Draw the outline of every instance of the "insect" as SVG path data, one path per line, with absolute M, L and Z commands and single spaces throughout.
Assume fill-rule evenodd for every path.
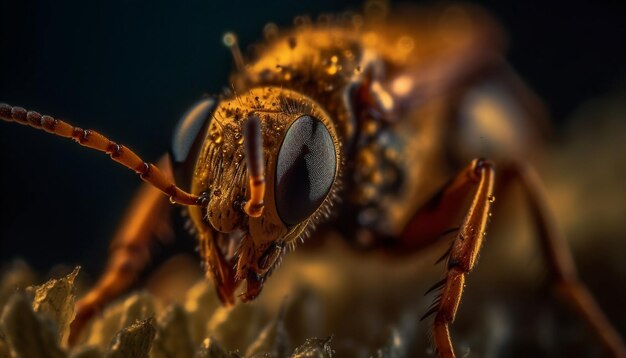
M 153 229 L 163 221 L 182 221 L 197 240 L 203 264 L 223 303 L 233 304 L 237 287 L 244 285 L 241 301 L 253 300 L 260 294 L 264 283 L 286 253 L 315 231 L 317 225 L 331 225 L 361 245 L 399 253 L 415 252 L 436 242 L 444 233 L 457 235 L 450 249 L 442 258 L 447 264 L 447 275 L 431 289 L 440 293 L 423 318 L 433 316 L 434 345 L 441 357 L 455 356 L 449 328 L 460 306 L 466 276 L 474 267 L 486 232 L 493 201 L 513 182 L 521 183 L 529 202 L 555 284 L 592 328 L 606 348 L 617 355 L 624 354 L 623 343 L 578 278 L 566 244 L 552 226 L 536 174 L 519 161 L 532 137 L 520 133 L 542 119 L 541 106 L 502 60 L 503 40 L 496 25 L 478 9 L 454 7 L 433 9 L 413 15 L 397 14 L 389 19 L 361 16 L 323 17 L 315 23 L 303 17 L 295 29 L 281 33 L 271 26 L 266 27 L 266 42 L 258 46 L 255 60 L 245 60 L 231 34 L 224 41 L 232 50 L 236 68 L 231 78 L 232 88 L 220 96 L 204 98 L 191 107 L 175 128 L 171 151 L 156 165 L 146 162 L 133 151 L 95 131 L 81 129 L 58 119 L 7 105 L 0 106 L 0 117 L 72 139 L 84 146 L 109 154 L 111 159 L 138 173 L 146 183 L 130 211 L 128 224 L 122 227 L 103 277 L 78 304 L 78 314 L 72 328 L 75 333 L 99 309 L 130 286 L 149 261 Z M 496 114 L 464 106 L 469 95 L 483 95 L 495 102 Z M 468 149 L 458 146 L 472 136 L 483 136 L 486 148 Z M 486 130 L 500 124 L 510 136 L 504 141 Z M 466 158 L 471 151 L 481 152 L 491 159 Z M 497 105 L 514 100 L 514 106 Z M 464 124 L 488 122 L 486 126 Z

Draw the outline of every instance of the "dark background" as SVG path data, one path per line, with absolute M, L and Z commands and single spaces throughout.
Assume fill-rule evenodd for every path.
M 205 92 L 220 92 L 231 68 L 231 57 L 220 41 L 226 30 L 235 30 L 244 46 L 260 38 L 263 25 L 271 21 L 283 27 L 289 26 L 295 15 L 360 9 L 362 1 L 335 2 L 326 0 L 285 4 L 256 1 L 232 1 L 216 3 L 209 1 L 182 2 L 137 0 L 97 2 L 67 1 L 3 1 L 0 6 L 0 101 L 64 118 L 81 127 L 98 129 L 120 143 L 126 144 L 148 160 L 155 160 L 167 150 L 172 128 L 185 109 Z M 81 264 L 93 275 L 102 267 L 108 242 L 127 204 L 140 182 L 132 173 L 109 161 L 106 156 L 83 149 L 72 143 L 14 124 L 0 123 L 0 262 L 17 257 L 24 258 L 43 273 L 56 263 Z M 569 1 L 562 4 L 529 4 L 522 1 L 482 1 L 502 23 L 510 38 L 509 58 L 513 66 L 546 103 L 556 123 L 560 124 L 585 100 L 624 88 L 626 76 L 626 8 L 617 2 L 595 2 Z

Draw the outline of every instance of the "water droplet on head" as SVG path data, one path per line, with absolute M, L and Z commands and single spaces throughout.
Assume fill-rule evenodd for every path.
M 495 196 L 491 195 L 489 195 L 488 198 L 489 202 L 491 203 L 495 202 Z
M 331 22 L 331 17 L 327 14 L 320 14 L 317 19 L 317 21 L 318 25 L 325 26 L 330 24 Z
M 297 27 L 302 27 L 306 25 L 306 21 L 304 18 L 304 16 L 296 16 L 294 19 L 294 26 Z
M 383 0 L 369 0 L 365 2 L 365 7 L 364 11 L 365 15 L 368 19 L 377 20 L 379 21 L 387 16 L 389 9 L 387 2 Z
M 216 129 L 215 129 L 211 131 L 209 136 L 212 141 L 216 144 L 218 144 L 222 143 L 223 139 L 220 131 Z
M 173 196 L 170 196 L 169 198 L 169 202 L 172 204 L 176 204 L 176 202 Z
M 244 139 L 242 134 L 240 133 L 235 133 L 234 137 L 237 142 L 239 145 L 243 144 Z
M 266 40 L 271 41 L 275 39 L 278 35 L 279 30 L 277 25 L 273 23 L 269 23 L 267 24 L 266 24 L 263 30 L 263 34 Z
M 363 26 L 364 20 L 362 16 L 360 15 L 354 15 L 352 18 L 352 22 L 353 26 L 357 29 L 359 29 Z

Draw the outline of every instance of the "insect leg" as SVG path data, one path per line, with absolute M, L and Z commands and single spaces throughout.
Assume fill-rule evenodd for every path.
M 394 246 L 386 249 L 395 250 L 399 253 L 406 252 L 413 252 L 439 242 L 442 237 L 460 230 L 458 222 L 467 214 L 467 207 L 472 196 L 476 189 L 477 182 L 476 175 L 477 165 L 489 164 L 483 160 L 475 160 L 450 181 L 415 213 L 398 238 L 393 238 Z
M 502 166 L 500 178 L 497 183 L 498 193 L 509 188 L 513 182 L 517 181 L 522 188 L 528 203 L 533 220 L 538 232 L 541 246 L 550 270 L 551 279 L 557 293 L 563 297 L 596 334 L 606 349 L 614 357 L 626 357 L 626 347 L 622 339 L 604 314 L 584 283 L 580 282 L 571 252 L 566 241 L 554 224 L 554 220 L 545 200 L 546 196 L 538 174 L 529 166 L 516 163 L 509 163 Z
M 78 338 L 82 329 L 89 319 L 108 303 L 130 288 L 137 280 L 140 274 L 150 264 L 150 247 L 156 238 L 163 241 L 174 238 L 170 230 L 164 223 L 168 222 L 170 205 L 165 197 L 157 189 L 145 183 L 136 195 L 121 225 L 112 242 L 108 261 L 103 274 L 94 287 L 83 297 L 77 302 L 75 319 L 71 325 L 70 344 L 74 344 Z M 167 158 L 163 158 L 159 163 L 166 173 L 170 172 Z
M 433 289 L 440 289 L 440 295 L 423 318 L 435 314 L 434 329 L 434 344 L 440 357 L 455 357 L 450 337 L 449 323 L 453 322 L 461 300 L 466 276 L 473 268 L 481 246 L 486 227 L 490 204 L 493 199 L 495 172 L 493 166 L 488 162 L 478 160 L 461 172 L 439 193 L 418 212 L 401 237 L 400 249 L 412 251 L 432 244 L 454 219 L 450 219 L 458 211 L 466 197 L 475 187 L 472 202 L 464 217 L 456 239 L 446 254 L 448 271 L 445 278 L 436 284 Z M 513 164 L 507 164 L 502 166 L 495 184 L 498 196 L 508 189 L 513 182 L 517 181 L 522 187 L 528 200 L 542 249 L 545 254 L 556 290 L 567 300 L 597 335 L 607 350 L 615 357 L 626 357 L 626 349 L 621 339 L 584 285 L 578 280 L 575 265 L 566 241 L 554 226 L 538 176 L 531 168 Z
M 437 242 L 442 233 L 449 234 L 457 231 L 457 237 L 453 242 L 451 247 L 441 259 L 447 258 L 448 267 L 446 277 L 435 285 L 431 290 L 440 289 L 440 295 L 422 319 L 435 314 L 433 337 L 435 347 L 440 357 L 455 357 L 448 325 L 454 321 L 464 289 L 465 277 L 474 267 L 486 230 L 491 204 L 494 199 L 493 195 L 495 175 L 495 170 L 492 163 L 483 159 L 476 159 L 458 174 L 439 192 L 418 211 L 398 239 L 400 240 L 392 250 L 406 253 L 415 251 Z M 457 219 L 463 214 L 462 224 L 457 228 L 451 228 Z M 469 207 L 463 204 L 470 200 Z
M 474 267 L 486 230 L 490 207 L 494 199 L 493 194 L 495 171 L 491 163 L 481 159 L 473 161 L 467 168 L 457 175 L 444 193 L 448 193 L 447 201 L 454 194 L 459 195 L 463 191 L 456 188 L 463 188 L 476 187 L 471 204 L 457 234 L 457 238 L 453 243 L 448 258 L 447 267 L 448 271 L 445 278 L 441 283 L 441 295 L 424 317 L 434 313 L 435 317 L 433 331 L 434 345 L 440 357 L 455 357 L 450 337 L 449 324 L 454 321 L 464 289 L 465 277 Z
M 27 111 L 23 108 L 10 106 L 6 104 L 0 104 L 0 119 L 10 122 L 14 122 L 40 129 L 52 134 L 72 139 L 81 145 L 110 155 L 111 159 L 134 171 L 145 181 L 169 196 L 171 200 L 184 205 L 206 205 L 206 199 L 186 192 L 181 189 L 156 166 L 145 161 L 130 149 L 109 139 L 96 131 L 79 128 L 58 119 L 32 111 Z

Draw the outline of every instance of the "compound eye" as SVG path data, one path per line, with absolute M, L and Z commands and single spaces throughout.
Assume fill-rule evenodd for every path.
M 319 119 L 309 116 L 302 116 L 293 122 L 287 131 L 279 151 L 276 170 L 275 198 L 278 215 L 287 226 L 293 226 L 303 221 L 317 210 L 328 194 L 335 179 L 336 168 L 337 164 L 335 146 L 328 129 Z
M 203 128 L 206 128 L 217 103 L 217 99 L 213 97 L 207 97 L 195 103 L 181 118 L 174 131 L 172 142 L 172 156 L 175 163 L 181 163 L 186 162 L 194 144 L 198 142 L 198 138 Z

